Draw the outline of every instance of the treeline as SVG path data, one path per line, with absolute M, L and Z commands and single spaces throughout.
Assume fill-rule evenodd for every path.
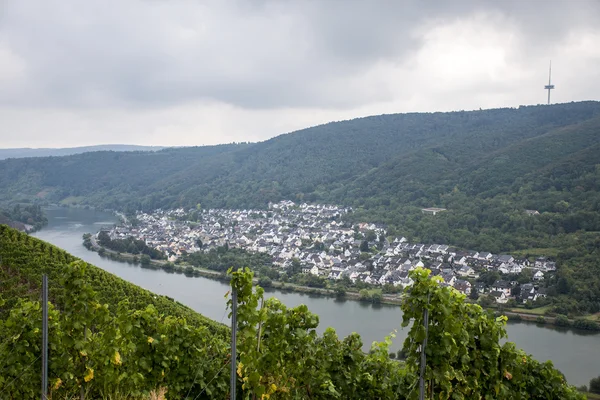
M 255 271 L 259 270 L 266 266 L 271 271 L 273 258 L 269 255 L 264 253 L 255 253 L 236 248 L 229 248 L 227 244 L 226 245 L 212 248 L 207 252 L 201 251 L 184 256 L 184 261 L 194 266 L 221 272 L 225 272 L 232 267 L 236 269 L 248 267 Z
M 40 206 L 35 204 L 17 204 L 10 208 L 10 207 L 4 210 L 0 209 L 0 222 L 4 223 L 17 222 L 31 226 L 28 230 L 31 231 L 35 231 L 40 229 L 48 224 L 48 220 Z M 24 226 L 22 230 L 26 230 Z
M 98 244 L 108 249 L 121 253 L 127 253 L 137 255 L 146 255 L 153 259 L 157 260 L 166 259 L 166 256 L 160 251 L 149 246 L 142 240 L 131 237 L 127 237 L 123 239 L 111 239 L 106 231 L 100 231 L 98 234 Z M 91 242 L 88 242 L 91 246 Z
M 330 327 L 321 335 L 317 334 L 319 319 L 304 306 L 288 308 L 276 299 L 264 300 L 262 288 L 252 288 L 252 274 L 247 268 L 231 272 L 231 285 L 238 295 L 237 353 L 232 357 L 226 332 L 197 314 L 194 320 L 184 307 L 172 304 L 169 310 L 164 308 L 164 301 L 132 285 L 130 294 L 108 298 L 107 287 L 98 284 L 98 270 L 45 243 L 6 227 L 0 227 L 3 278 L 0 295 L 14 300 L 4 306 L 0 318 L 0 391 L 8 398 L 39 398 L 41 359 L 39 276 L 49 272 L 51 281 L 49 388 L 52 398 L 74 397 L 83 391 L 85 398 L 147 398 L 152 391 L 155 397 L 166 392 L 166 398 L 226 398 L 229 393 L 229 369 L 231 361 L 237 364 L 237 393 L 240 398 L 304 399 L 415 399 L 418 394 L 417 379 L 420 355 L 424 338 L 422 322 L 423 308 L 428 307 L 430 320 L 427 345 L 426 394 L 428 398 L 484 398 L 492 394 L 495 399 L 584 399 L 549 362 L 540 363 L 515 348 L 513 343 L 499 343 L 505 337 L 504 320 L 487 314 L 478 306 L 464 303 L 464 297 L 450 288 L 442 288 L 420 269 L 413 272 L 414 284 L 403 307 L 403 326 L 410 326 L 410 334 L 404 344 L 405 361 L 390 360 L 389 348 L 393 335 L 382 342 L 373 344 L 368 355 L 362 352 L 362 341 L 356 333 L 340 340 Z M 105 273 L 117 291 L 121 280 Z M 18 280 L 26 290 L 16 293 L 14 287 Z M 9 287 L 3 283 L 9 277 L 17 278 Z
M 386 202 L 396 199 L 414 204 L 419 199 L 437 202 L 440 194 L 449 192 L 457 185 L 471 195 L 511 184 L 519 177 L 557 163 L 587 149 L 589 153 L 597 142 L 592 132 L 597 128 L 600 102 L 578 103 L 465 112 L 382 115 L 327 124 L 276 137 L 262 143 L 169 149 L 151 153 L 129 152 L 95 152 L 63 157 L 6 160 L 0 162 L 0 186 L 7 188 L 0 196 L 13 197 L 20 193 L 37 194 L 45 188 L 47 201 L 58 201 L 70 196 L 82 197 L 85 204 L 120 210 L 152 210 L 158 208 L 194 207 L 199 203 L 206 208 L 264 208 L 268 202 L 286 199 L 305 201 L 330 201 L 338 199 L 344 204 L 361 198 L 366 203 L 374 193 Z

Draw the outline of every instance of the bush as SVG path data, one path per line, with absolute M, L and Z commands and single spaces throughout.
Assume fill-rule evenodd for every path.
M 508 316 L 509 320 L 518 321 L 522 321 L 522 318 L 520 314 L 516 314 Z
M 547 323 L 546 322 L 545 318 L 542 316 L 538 316 L 536 319 L 536 323 L 543 324 Z
M 335 289 L 335 294 L 337 298 L 344 298 L 346 295 L 346 290 L 344 287 L 338 286 Z
M 600 325 L 596 322 L 590 320 L 584 319 L 576 319 L 573 324 L 573 327 L 579 329 L 595 331 L 600 330 Z
M 194 272 L 194 268 L 191 266 L 187 266 L 184 270 L 184 274 L 187 276 L 193 276 Z
M 600 376 L 597 377 L 592 379 L 591 378 L 589 385 L 589 392 L 593 393 L 600 394 Z
M 169 262 L 163 265 L 163 270 L 166 270 L 164 271 L 173 273 L 175 269 L 175 265 L 173 263 Z
M 272 279 L 267 276 L 261 276 L 258 280 L 258 285 L 264 288 L 268 288 L 272 286 Z
M 142 266 L 146 266 L 150 265 L 151 261 L 151 259 L 149 255 L 143 254 L 140 258 L 140 262 Z
M 571 324 L 569 318 L 565 315 L 560 314 L 556 316 L 555 321 L 555 325 L 560 326 L 570 326 Z

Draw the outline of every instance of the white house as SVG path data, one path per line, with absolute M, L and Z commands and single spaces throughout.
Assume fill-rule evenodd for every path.
M 462 266 L 457 272 L 458 275 L 462 277 L 473 276 L 475 273 L 474 269 L 470 267 L 466 266 Z
M 501 304 L 505 304 L 508 302 L 508 298 L 505 293 L 506 292 L 500 291 L 492 291 L 490 294 L 494 297 L 497 303 Z

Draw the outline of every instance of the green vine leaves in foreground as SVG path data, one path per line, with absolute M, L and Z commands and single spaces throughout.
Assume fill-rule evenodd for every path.
M 187 395 L 200 398 L 222 398 L 229 392 L 225 374 L 220 374 L 227 359 L 227 343 L 218 335 L 212 334 L 208 327 L 190 327 L 183 318 L 161 315 L 152 304 L 142 310 L 132 310 L 125 299 L 112 310 L 97 301 L 97 296 L 88 283 L 87 265 L 79 260 L 63 267 L 62 286 L 68 295 L 59 310 L 50 303 L 49 312 L 49 393 L 54 398 L 70 398 L 78 395 L 82 387 L 86 398 L 111 398 L 146 399 L 151 391 L 163 387 L 168 389 L 168 398 L 181 398 Z M 39 398 L 41 361 L 41 306 L 39 302 L 19 300 L 6 318 L 0 321 L 0 398 L 17 399 Z
M 554 369 L 550 362 L 539 363 L 515 347 L 513 343 L 500 344 L 500 340 L 506 337 L 505 323 L 507 319 L 503 316 L 497 318 L 483 310 L 479 305 L 466 303 L 464 295 L 450 287 L 442 287 L 438 278 L 429 278 L 430 270 L 419 268 L 410 273 L 414 283 L 408 292 L 402 305 L 404 328 L 413 323 L 403 346 L 407 356 L 406 364 L 409 371 L 418 375 L 422 345 L 427 333 L 426 366 L 427 398 L 446 399 L 576 399 L 584 397 L 567 384 L 561 373 Z M 427 332 L 423 324 L 423 309 L 429 311 L 429 323 Z M 416 393 L 410 398 L 417 398 Z
M 290 309 L 274 298 L 263 300 L 263 288 L 252 289 L 252 273 L 248 268 L 230 272 L 232 289 L 237 291 L 238 301 L 238 359 L 237 370 L 242 386 L 244 399 L 330 399 L 401 398 L 405 374 L 401 364 L 388 358 L 390 341 L 374 344 L 371 354 L 363 354 L 361 338 L 356 333 L 340 341 L 332 328 L 328 328 L 321 337 L 315 332 L 319 322 L 317 315 L 311 313 L 304 304 Z
M 42 271 L 50 276 L 49 339 L 50 395 L 54 398 L 77 398 L 82 387 L 87 398 L 107 398 L 147 399 L 152 389 L 167 389 L 167 399 L 193 398 L 201 399 L 226 398 L 229 393 L 228 365 L 231 360 L 228 330 L 181 305 L 136 287 L 38 240 L 0 225 L 0 291 L 5 303 L 0 306 L 0 397 L 10 399 L 39 399 L 41 358 L 41 306 L 38 300 Z M 540 363 L 515 348 L 514 344 L 500 342 L 505 336 L 505 318 L 494 318 L 479 307 L 464 302 L 464 297 L 452 289 L 443 287 L 423 269 L 412 271 L 414 286 L 405 296 L 403 323 L 410 331 L 404 347 L 406 363 L 388 357 L 392 336 L 371 346 L 371 351 L 365 355 L 360 335 L 354 333 L 341 340 L 330 327 L 318 335 L 318 317 L 303 306 L 288 308 L 276 299 L 265 300 L 261 287 L 252 287 L 252 273 L 246 268 L 231 273 L 231 283 L 238 295 L 238 352 L 236 358 L 239 399 L 413 399 L 417 397 L 420 348 L 426 332 L 422 326 L 423 309 L 428 307 L 430 315 L 427 352 L 427 399 L 583 399 L 550 362 Z

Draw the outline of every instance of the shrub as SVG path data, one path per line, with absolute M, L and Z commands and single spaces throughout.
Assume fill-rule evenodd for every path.
M 261 276 L 258 280 L 258 285 L 264 288 L 268 288 L 272 286 L 272 280 L 267 276 Z
M 569 318 L 565 315 L 560 314 L 556 316 L 555 320 L 555 324 L 558 326 L 570 326 L 571 324 Z
M 589 391 L 592 393 L 600 394 L 600 376 L 597 377 L 592 379 L 591 378 L 589 385 Z
M 600 325 L 596 322 L 590 320 L 584 319 L 576 319 L 573 324 L 573 327 L 579 329 L 595 331 L 600 330 Z

